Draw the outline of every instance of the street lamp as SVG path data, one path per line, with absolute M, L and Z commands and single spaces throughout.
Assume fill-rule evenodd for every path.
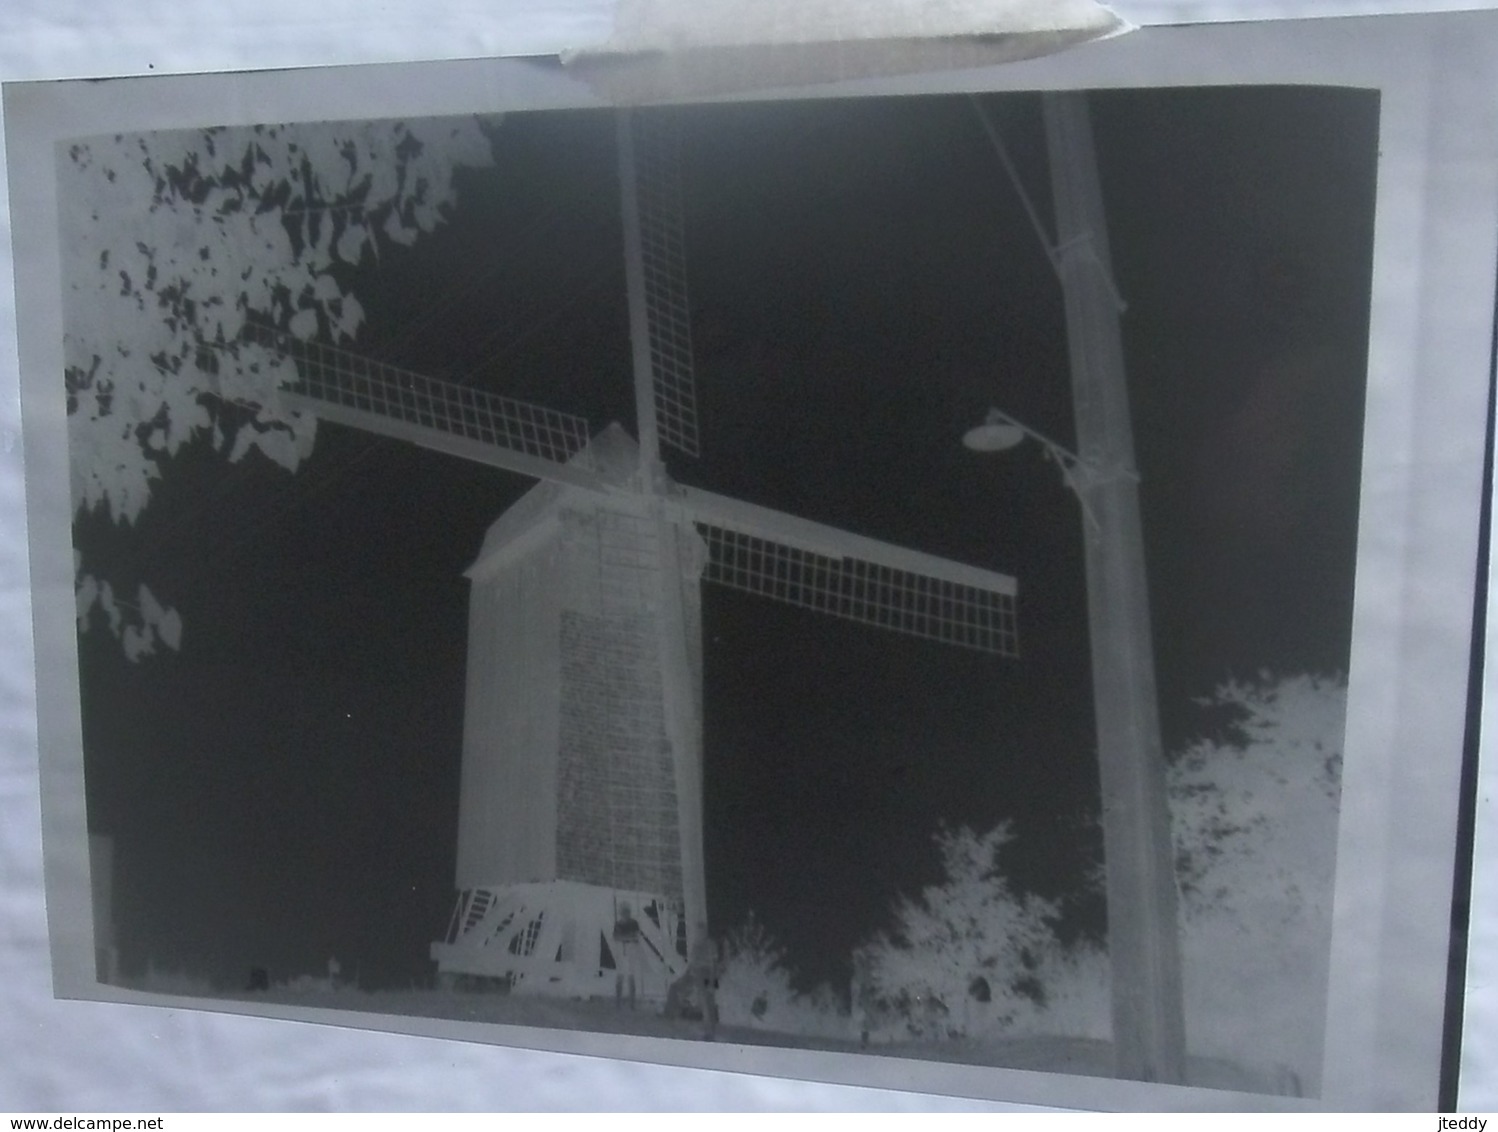
M 1064 482 L 1076 495 L 1090 526 L 1095 529 L 1100 525 L 1089 505 L 1089 489 L 1112 478 L 1119 478 L 1138 483 L 1138 474 L 1131 466 L 1106 471 L 999 409 L 990 407 L 983 422 L 964 432 L 962 443 L 970 450 L 984 454 L 1008 451 L 1030 438 L 1043 446 L 1046 458 L 1057 464 Z
M 967 431 L 963 437 L 963 444 L 971 450 L 982 453 L 1006 451 L 1018 445 L 1027 437 L 1035 439 L 1044 445 L 1049 453 L 1055 452 L 1068 457 L 1072 454 L 1053 442 L 996 408 L 990 408 L 983 422 Z
M 1059 279 L 1065 306 L 1078 455 L 996 409 L 963 437 L 967 448 L 981 452 L 1004 451 L 1028 438 L 1036 440 L 1057 463 L 1083 510 L 1092 684 L 1102 805 L 1115 1068 L 1119 1076 L 1154 1082 L 1185 1083 L 1186 1063 L 1175 874 L 1158 707 L 1138 486 L 1119 316 L 1123 306 L 1112 278 L 1105 220 L 1085 93 L 1055 91 L 1042 97 L 1057 232 L 1053 241 L 1019 181 L 997 131 L 976 101 L 979 116 L 1018 192 Z

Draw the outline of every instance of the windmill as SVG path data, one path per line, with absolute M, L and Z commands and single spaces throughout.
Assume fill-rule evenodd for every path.
M 879 628 L 1008 657 L 1017 650 L 1012 578 L 681 484 L 667 475 L 662 449 L 698 456 L 699 439 L 686 282 L 677 124 L 669 110 L 619 113 L 617 138 L 638 439 L 614 423 L 597 432 L 581 417 L 418 374 L 320 343 L 300 341 L 262 326 L 246 331 L 252 339 L 294 357 L 299 377 L 281 393 L 289 406 L 331 421 L 532 477 L 540 482 L 493 523 L 468 574 L 471 588 L 456 887 L 460 891 L 447 934 L 430 948 L 441 975 L 498 981 L 518 993 L 612 995 L 626 966 L 645 997 L 659 997 L 685 969 L 691 943 L 707 931 L 702 802 L 702 686 L 701 583 L 711 583 Z M 614 930 L 626 912 L 640 930 L 622 947 Z

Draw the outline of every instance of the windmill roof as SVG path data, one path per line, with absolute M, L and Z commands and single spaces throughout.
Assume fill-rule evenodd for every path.
M 603 480 L 611 484 L 624 485 L 636 471 L 639 463 L 639 447 L 634 438 L 617 422 L 612 422 L 592 438 L 586 447 L 573 458 L 571 463 L 586 463 L 590 458 L 594 468 Z
M 517 540 L 554 516 L 559 506 L 584 494 L 584 489 L 543 480 L 536 484 L 498 517 L 487 530 L 480 551 L 467 573 L 471 577 L 489 557 L 510 546 Z M 594 435 L 586 446 L 568 461 L 570 465 L 592 469 L 604 485 L 625 486 L 638 468 L 638 444 L 618 422 L 613 422 Z

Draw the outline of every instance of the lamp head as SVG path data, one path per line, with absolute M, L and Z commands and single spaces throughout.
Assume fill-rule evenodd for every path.
M 1023 441 L 1027 435 L 1027 431 L 995 407 L 991 408 L 983 423 L 968 430 L 963 437 L 964 446 L 976 452 L 997 452 L 1011 449 Z

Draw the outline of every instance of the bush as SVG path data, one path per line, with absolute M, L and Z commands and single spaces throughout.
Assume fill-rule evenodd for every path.
M 120 979 L 122 985 L 150 993 L 188 997 L 214 997 L 222 993 L 222 989 L 211 978 L 178 970 L 166 970 L 158 967 L 154 960 L 148 960 L 146 969 L 140 977 Z
M 1014 891 L 999 867 L 999 853 L 1014 837 L 1010 823 L 1004 822 L 982 836 L 967 828 L 939 829 L 935 837 L 946 877 L 944 884 L 927 887 L 917 899 L 901 898 L 894 910 L 895 928 L 876 936 L 855 955 L 854 1008 L 861 1034 L 871 1041 L 924 1040 L 982 1036 L 1006 1030 L 1046 1005 L 1044 974 L 1048 958 L 1062 949 L 1052 927 L 1059 912 L 1056 903 Z
M 825 985 L 807 996 L 795 991 L 790 971 L 785 964 L 785 952 L 766 928 L 751 913 L 743 924 L 728 933 L 723 942 L 717 1002 L 720 1020 L 726 1026 L 740 1026 L 803 1036 L 846 1037 L 849 1031 L 848 1019 L 839 998 Z

